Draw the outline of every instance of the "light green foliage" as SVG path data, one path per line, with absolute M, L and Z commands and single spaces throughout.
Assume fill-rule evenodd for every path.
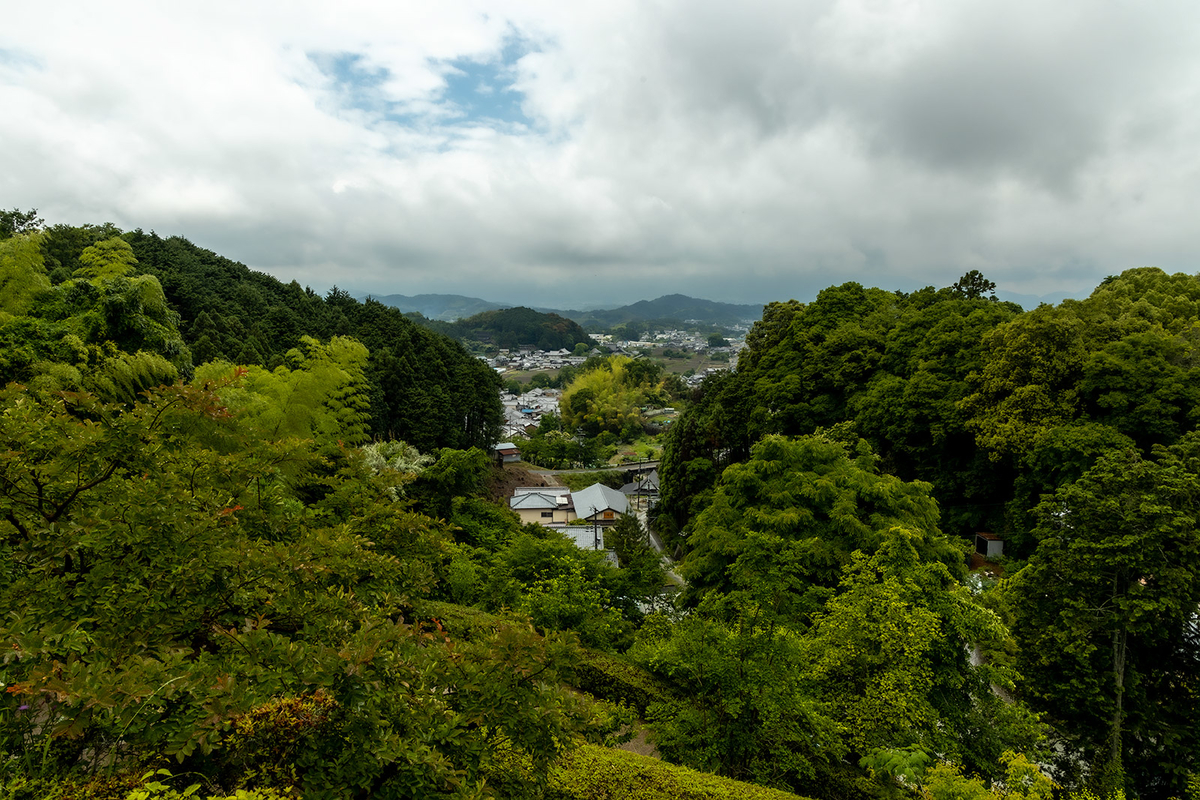
M 846 741 L 856 752 L 865 753 L 877 748 L 916 744 L 982 771 L 994 763 L 1005 746 L 1032 744 L 1038 728 L 1021 707 L 1003 703 L 992 691 L 993 686 L 1013 688 L 1013 673 L 995 665 L 970 666 L 964 650 L 970 646 L 996 647 L 1008 640 L 1008 632 L 994 613 L 979 606 L 942 563 L 925 561 L 917 554 L 922 532 L 897 526 L 887 531 L 882 546 L 871 556 L 856 552 L 837 592 L 805 638 L 807 670 L 821 698 L 830 704 L 835 718 L 846 723 Z
M 1049 430 L 1070 420 L 1076 415 L 1080 398 L 1076 387 L 1088 349 L 1085 339 L 1085 322 L 1066 305 L 1059 307 L 1043 306 L 993 330 L 983 342 L 989 357 L 982 370 L 972 376 L 976 391 L 962 401 L 963 409 L 968 413 L 980 444 L 997 454 L 1026 451 Z
M 599 582 L 588 580 L 583 563 L 570 557 L 558 556 L 541 564 L 536 578 L 524 584 L 523 591 L 514 609 L 528 616 L 538 628 L 553 630 L 575 630 L 585 644 L 596 647 L 611 647 L 622 633 L 623 623 L 620 612 L 612 606 L 609 593 Z
M 454 526 L 455 539 L 467 546 L 481 549 L 487 553 L 495 553 L 508 545 L 522 530 L 519 516 L 510 509 L 477 495 L 453 496 L 449 522 Z
M 42 269 L 38 235 L 20 235 L 0 243 L 0 364 L 0 381 L 23 381 L 34 391 L 89 389 L 108 399 L 132 403 L 140 393 L 152 387 L 174 381 L 190 362 L 158 282 L 153 277 L 117 278 L 95 284 L 85 281 L 51 287 Z
M 613 527 L 606 531 L 605 539 L 609 548 L 615 550 L 620 567 L 628 567 L 633 560 L 640 554 L 651 549 L 647 532 L 636 515 L 631 513 L 621 516 Z
M 142 393 L 154 387 L 171 383 L 178 379 L 179 375 L 175 365 L 160 355 L 140 350 L 132 355 L 117 351 L 106 357 L 82 382 L 84 387 L 102 397 L 131 403 Z M 71 380 L 75 372 L 68 373 L 57 388 L 71 388 L 75 385 Z M 56 371 L 46 370 L 40 378 L 48 375 L 57 377 Z
M 419 509 L 431 516 L 447 519 L 453 517 L 456 500 L 479 496 L 484 491 L 492 472 L 491 460 L 483 450 L 474 447 L 466 450 L 444 449 L 438 452 L 437 460 L 423 469 L 408 491 Z M 516 521 L 515 515 L 507 511 L 504 519 Z M 467 509 L 463 515 L 470 516 L 471 509 Z M 482 540 L 475 544 L 486 545 Z
M 966 650 L 973 645 L 1001 648 L 1009 635 L 997 616 L 981 607 L 961 584 L 963 551 L 937 531 L 937 511 L 926 485 L 877 474 L 875 458 L 863 442 L 843 443 L 844 429 L 801 439 L 766 437 L 753 447 L 750 461 L 726 469 L 707 509 L 697 517 L 692 538 L 694 549 L 681 565 L 700 613 L 678 624 L 689 640 L 715 649 L 675 658 L 679 664 L 718 664 L 730 658 L 730 673 L 745 677 L 757 659 L 772 665 L 755 682 L 740 680 L 727 686 L 677 686 L 678 696 L 691 699 L 691 714 L 705 712 L 707 703 L 720 702 L 727 708 L 753 687 L 760 693 L 746 703 L 766 715 L 765 709 L 816 709 L 841 724 L 834 741 L 845 751 L 861 755 L 877 748 L 918 745 L 946 754 L 978 770 L 991 770 L 1004 747 L 1027 747 L 1036 739 L 1039 729 L 1022 706 L 1004 703 L 992 693 L 992 685 L 1012 687 L 1013 676 L 997 665 L 971 666 Z M 755 717 L 733 705 L 728 720 L 716 726 L 707 714 L 714 740 L 727 735 L 737 743 L 765 735 L 770 726 L 744 727 Z M 677 753 L 701 752 L 700 726 L 677 743 Z M 789 784 L 799 788 L 813 776 L 796 769 Z M 671 721 L 671 736 L 689 733 L 676 722 L 687 717 L 678 713 Z M 658 673 L 669 662 L 641 659 Z
M 878 776 L 890 776 L 905 786 L 915 787 L 921 783 L 926 770 L 932 762 L 932 757 L 920 747 L 914 746 L 899 748 L 876 748 L 860 760 L 860 765 Z
M 523 533 L 495 557 L 488 590 L 490 607 L 516 609 L 530 616 L 536 626 L 545 630 L 575 630 L 585 645 L 602 649 L 610 648 L 628 638 L 630 626 L 624 619 L 612 589 L 620 583 L 617 573 L 607 562 L 602 552 L 582 550 L 561 534 L 549 532 L 541 539 Z
M 198 386 L 223 383 L 220 393 L 223 401 L 236 410 L 262 435 L 274 440 L 290 437 L 313 438 L 324 444 L 359 444 L 367 438 L 369 409 L 364 372 L 368 354 L 365 347 L 351 339 L 336 336 L 326 344 L 305 336 L 301 347 L 288 352 L 288 364 L 271 371 L 255 366 L 240 368 L 221 362 L 210 363 L 198 369 L 193 382 Z M 235 383 L 230 380 L 235 373 L 241 377 Z
M 647 671 L 625 659 L 595 650 L 589 650 L 584 653 L 575 669 L 574 686 L 596 697 L 613 702 L 628 705 L 644 716 L 652 704 L 668 702 L 672 696 L 670 688 Z
M 664 405 L 666 400 L 662 384 L 662 370 L 651 362 L 615 356 L 605 360 L 600 367 L 578 375 L 564 391 L 560 403 L 564 425 L 572 429 L 580 429 L 592 437 L 604 430 L 619 435 L 628 429 L 640 432 L 642 420 L 641 408 L 648 405 Z
M 1196 385 L 1195 355 L 1200 342 L 1195 327 L 1200 320 L 1200 281 L 1188 274 L 1169 275 L 1155 268 L 1141 268 L 1107 279 L 1085 301 L 1066 301 L 1058 307 L 1043 306 L 994 330 L 986 341 L 987 361 L 972 379 L 976 391 L 962 402 L 981 445 L 999 453 L 1020 453 L 1032 448 L 1051 428 L 1085 417 L 1111 425 L 1146 448 L 1153 443 L 1169 444 L 1195 423 L 1194 410 L 1200 400 Z
M 850 447 L 823 435 L 796 439 L 768 436 L 753 447 L 750 461 L 726 468 L 709 507 L 697 518 L 691 539 L 692 549 L 680 567 L 694 594 L 758 586 L 797 605 L 796 613 L 810 613 L 823 603 L 828 590 L 836 586 L 852 551 L 875 552 L 889 529 L 898 524 L 928 533 L 916 542 L 922 561 L 938 561 L 961 573 L 961 552 L 937 530 L 938 511 L 927 484 L 907 482 L 876 472 L 877 459 L 863 441 Z
M 662 558 L 650 543 L 649 535 L 637 516 L 631 513 L 623 516 L 605 534 L 606 545 L 616 553 L 621 571 L 631 592 L 650 604 L 657 605 L 666 581 L 666 573 L 662 564 Z
M 804 688 L 805 679 L 800 669 L 802 644 L 794 632 L 782 626 L 760 607 L 743 604 L 735 621 L 727 624 L 707 614 L 691 614 L 670 627 L 660 624 L 644 627 L 629 655 L 671 687 L 671 698 L 651 705 L 648 712 L 658 750 L 666 760 L 704 771 L 778 788 L 802 786 L 836 762 L 845 750 L 838 740 L 839 728 Z
M 896 566 L 918 567 L 915 551 L 905 540 L 913 534 L 896 527 L 884 548 L 871 559 L 859 553 L 848 569 L 839 594 L 831 600 L 824 613 L 817 618 L 808 642 L 811 647 L 811 677 L 817 682 L 822 697 L 831 701 L 833 716 L 846 724 L 847 740 L 858 753 L 889 744 L 919 740 L 934 730 L 939 717 L 929 698 L 935 679 L 930 651 L 941 637 L 938 617 L 922 599 L 912 577 Z M 887 563 L 900 554 L 902 564 Z
M 396 440 L 387 442 L 374 442 L 361 447 L 366 466 L 376 474 L 389 476 L 396 484 L 389 488 L 389 493 L 395 500 L 404 495 L 404 485 L 415 479 L 427 466 L 435 461 L 433 456 L 421 453 L 414 447 L 402 441 Z
M 84 249 L 80 257 L 81 267 L 75 271 L 74 277 L 97 281 L 129 275 L 137 265 L 137 260 L 129 243 L 119 237 L 114 237 L 99 242 Z
M 645 756 L 588 745 L 581 748 L 557 762 L 550 773 L 547 797 L 562 800 L 786 800 L 797 796 L 787 792 L 741 782 L 671 765 Z
M 929 800 L 1051 800 L 1057 787 L 1040 769 L 1022 754 L 1006 751 L 1001 757 L 1001 762 L 1004 766 L 1004 780 L 993 783 L 990 789 L 986 783 L 978 778 L 966 777 L 958 766 L 945 762 L 939 762 L 926 771 L 922 779 L 922 795 Z
M 523 461 L 551 469 L 570 469 L 593 465 L 600 451 L 595 445 L 595 438 L 582 442 L 574 436 L 562 430 L 551 430 L 544 432 L 540 431 L 532 437 L 526 438 L 519 437 L 514 440 L 521 450 Z
M 5 315 L 22 316 L 26 314 L 37 294 L 49 290 L 50 282 L 45 272 L 37 235 L 21 235 L 0 240 L 0 324 L 4 323 Z
M 132 403 L 140 392 L 171 381 L 191 370 L 190 355 L 177 332 L 177 317 L 168 307 L 161 287 L 153 275 L 130 277 L 111 277 L 106 279 L 70 281 L 36 292 L 21 317 L 0 317 L 0 338 L 6 346 L 0 360 L 0 380 L 29 382 L 37 390 L 89 389 L 108 399 Z

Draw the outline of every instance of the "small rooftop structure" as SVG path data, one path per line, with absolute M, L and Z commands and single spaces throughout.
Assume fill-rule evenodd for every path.
M 975 552 L 979 555 L 987 559 L 991 559 L 999 557 L 1003 555 L 1003 540 L 998 535 L 987 532 L 977 532 L 975 539 Z
M 498 463 L 508 463 L 519 462 L 521 458 L 520 450 L 516 445 L 510 442 L 504 442 L 496 445 L 493 449 L 494 457 Z

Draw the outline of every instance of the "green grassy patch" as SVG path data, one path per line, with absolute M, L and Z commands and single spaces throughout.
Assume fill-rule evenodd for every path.
M 594 484 L 601 483 L 611 488 L 618 489 L 629 481 L 625 472 L 618 470 L 602 470 L 593 472 L 566 473 L 557 475 L 558 480 L 573 491 L 578 491 Z

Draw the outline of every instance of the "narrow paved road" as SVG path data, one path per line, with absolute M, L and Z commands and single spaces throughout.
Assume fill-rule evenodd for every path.
M 660 559 L 667 576 L 668 581 L 674 585 L 680 587 L 686 586 L 686 582 L 683 578 L 673 571 L 674 562 L 667 554 L 663 544 L 657 535 L 649 526 L 647 516 L 647 510 L 640 508 L 635 508 L 635 513 L 648 535 L 649 540 L 652 546 L 660 555 Z
M 660 462 L 656 461 L 643 461 L 611 466 L 607 465 L 593 468 L 575 469 L 562 469 L 558 470 L 542 468 L 527 462 L 518 462 L 529 472 L 546 475 L 616 471 L 646 471 L 657 468 Z

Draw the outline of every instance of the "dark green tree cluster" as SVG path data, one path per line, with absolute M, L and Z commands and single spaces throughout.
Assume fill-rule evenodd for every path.
M 565 349 L 573 351 L 578 344 L 584 344 L 591 348 L 595 343 L 579 324 L 557 314 L 539 312 L 523 306 L 484 312 L 448 325 L 444 332 L 457 338 L 491 343 L 501 348 L 512 350 L 524 346 L 546 351 Z
M 974 773 L 998 777 L 1002 752 L 1034 748 L 1039 731 L 1028 710 L 997 698 L 992 686 L 1012 687 L 1013 673 L 1003 666 L 971 663 L 968 650 L 977 645 L 999 646 L 1009 638 L 998 616 L 982 607 L 963 585 L 963 551 L 937 529 L 938 512 L 928 485 L 880 473 L 867 442 L 827 434 L 798 438 L 768 436 L 753 446 L 749 460 L 726 469 L 694 525 L 690 551 L 680 566 L 692 612 L 674 625 L 646 626 L 632 652 L 634 657 L 675 689 L 674 698 L 651 709 L 663 755 L 691 766 L 819 797 L 883 795 L 888 786 L 875 783 L 859 763 L 886 751 L 906 748 L 957 763 Z
M 1200 421 L 1200 278 L 1143 267 L 1107 279 L 1086 299 L 1025 311 L 988 297 L 995 285 L 973 272 L 948 289 L 897 293 L 848 284 L 824 290 L 813 303 L 771 303 L 750 334 L 736 373 L 707 380 L 670 434 L 663 458 L 659 530 L 690 556 L 697 588 L 728 591 L 731 555 L 713 560 L 703 524 L 715 514 L 729 514 L 720 491 L 766 435 L 804 436 L 823 429 L 865 439 L 879 458 L 879 472 L 928 483 L 947 529 L 966 538 L 983 529 L 1003 534 L 1013 570 L 1030 563 L 995 595 L 1016 635 L 1019 695 L 1046 716 L 1076 777 L 1108 792 L 1122 788 L 1146 796 L 1170 796 L 1200 767 L 1200 713 L 1190 701 L 1200 684 L 1187 665 L 1200 664 L 1200 644 L 1193 632 L 1200 573 L 1194 497 L 1163 485 L 1167 473 L 1184 486 L 1193 468 L 1180 453 Z M 1158 547 L 1175 568 L 1172 591 L 1179 605 L 1152 599 L 1167 567 L 1133 554 L 1142 546 Z M 741 511 L 722 524 L 749 540 L 769 521 L 759 509 L 743 529 Z M 1061 580 L 1079 595 L 1079 613 L 1066 613 L 1046 588 Z M 1066 553 L 1096 553 L 1076 581 L 1065 574 Z M 1145 594 L 1142 615 L 1134 617 L 1120 585 Z M 1085 498 L 1107 494 L 1115 497 L 1106 512 L 1085 512 Z M 814 502 L 789 490 L 780 495 L 785 504 Z

